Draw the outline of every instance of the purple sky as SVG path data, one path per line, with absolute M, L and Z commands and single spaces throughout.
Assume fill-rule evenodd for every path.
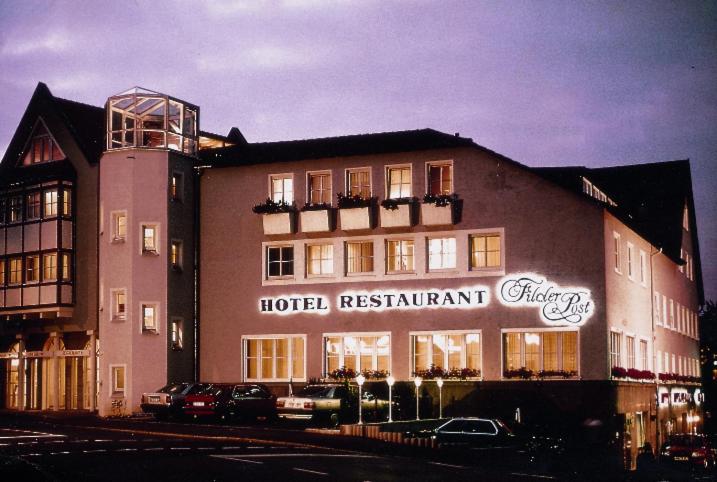
M 528 165 L 576 165 L 601 166 L 691 158 L 706 296 L 717 301 L 717 184 L 714 170 L 717 164 L 717 3 L 696 1 L 672 2 L 500 2 L 432 0 L 351 0 L 81 1 L 5 1 L 0 2 L 0 86 L 3 92 L 0 113 L 0 153 L 4 152 L 37 82 L 44 81 L 55 95 L 102 106 L 108 96 L 136 85 L 170 94 L 202 107 L 201 128 L 223 134 L 236 125 L 250 141 L 282 140 L 429 127 L 473 138 L 478 143 Z

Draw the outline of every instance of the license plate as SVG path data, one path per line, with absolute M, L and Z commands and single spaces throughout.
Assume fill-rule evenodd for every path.
M 149 396 L 148 399 L 149 403 L 160 403 L 160 397 L 158 396 Z
M 688 457 L 684 456 L 677 456 L 673 458 L 675 459 L 673 460 L 678 461 L 688 461 L 689 459 Z
M 204 407 L 204 402 L 199 401 L 195 401 L 194 403 L 193 401 L 193 406 L 198 407 Z
M 294 408 L 303 408 L 303 402 L 292 402 L 291 407 Z

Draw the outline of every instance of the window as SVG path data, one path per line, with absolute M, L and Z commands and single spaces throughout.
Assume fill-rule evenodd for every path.
M 112 241 L 125 241 L 127 232 L 126 230 L 127 222 L 127 217 L 126 212 L 122 211 L 123 212 L 116 212 L 112 213 Z
M 125 390 L 125 365 L 111 365 L 110 368 L 112 384 L 111 388 L 113 394 L 124 394 Z
M 33 136 L 28 144 L 23 161 L 23 165 L 30 165 L 36 163 L 64 159 L 64 155 L 57 144 L 46 129 L 43 123 L 39 123 L 33 132 Z
M 360 196 L 365 199 L 369 199 L 371 196 L 371 187 L 370 168 L 360 168 L 358 169 L 350 169 L 347 173 L 347 180 L 346 191 L 349 196 Z
M 58 192 L 56 189 L 44 191 L 44 216 L 47 217 L 56 216 L 58 213 Z
M 120 320 L 126 320 L 126 296 L 126 290 L 122 289 L 112 291 L 112 315 L 113 319 Z
M 182 267 L 183 256 L 182 241 L 178 240 L 172 240 L 170 248 L 170 263 L 173 269 L 180 270 Z
M 689 231 L 689 213 L 687 205 L 685 205 L 683 211 L 683 228 L 685 231 Z
M 61 256 L 62 267 L 61 278 L 63 280 L 70 280 L 71 276 L 71 261 L 70 254 L 64 252 Z
M 455 238 L 434 238 L 428 240 L 428 267 L 429 271 L 448 269 L 456 269 L 456 242 Z
M 158 308 L 156 304 L 142 304 L 141 308 L 142 330 L 156 332 L 158 329 Z
M 2 198 L 0 198 L 0 225 L 6 223 L 6 199 Z
M 452 181 L 452 163 L 442 163 L 438 164 L 428 164 L 428 177 L 427 190 L 428 194 L 436 196 L 450 194 L 453 192 Z
M 661 326 L 662 324 L 661 311 L 660 294 L 656 292 L 654 294 L 654 305 L 653 309 L 655 321 L 656 326 Z
M 20 284 L 22 281 L 22 258 L 9 258 L 9 284 Z
M 621 367 L 621 348 L 622 334 L 618 332 L 610 332 L 610 360 L 611 368 L 617 367 Z
M 332 187 L 331 172 L 323 172 L 321 173 L 308 173 L 309 195 L 309 202 L 312 204 L 331 204 L 332 198 Z
M 619 233 L 613 232 L 613 238 L 614 236 L 613 244 L 614 268 L 617 273 L 621 274 L 621 237 Z
M 333 246 L 330 244 L 321 244 L 319 245 L 308 245 L 306 253 L 306 269 L 307 275 L 324 275 L 333 274 Z
M 475 376 L 480 376 L 481 370 L 481 339 L 479 333 L 471 333 L 447 332 L 445 333 L 424 333 L 411 335 L 412 359 L 412 372 L 415 373 L 421 370 L 429 369 L 431 365 L 449 370 L 458 369 L 467 369 L 474 370 Z
M 158 248 L 157 237 L 158 236 L 157 227 L 154 225 L 142 225 L 142 253 L 156 253 Z
M 294 201 L 293 190 L 293 177 L 289 174 L 285 174 L 281 175 L 274 175 L 270 176 L 271 192 L 271 200 L 276 203 L 283 202 L 290 204 Z
M 171 341 L 173 350 L 183 350 L 183 319 L 179 318 L 173 318 L 171 324 Z
M 300 381 L 305 380 L 305 338 L 301 336 L 283 336 L 279 337 L 254 337 L 244 339 L 244 363 L 245 377 L 247 381 L 286 381 L 290 380 Z
M 635 262 L 634 255 L 634 246 L 628 242 L 627 245 L 627 272 L 629 280 L 634 280 L 634 260 Z
M 361 241 L 359 242 L 346 242 L 346 254 L 347 258 L 346 263 L 346 274 L 369 273 L 374 271 L 373 241 Z
M 392 199 L 399 198 L 411 197 L 412 193 L 411 180 L 411 166 L 406 166 L 404 167 L 391 167 L 387 168 L 387 181 L 388 193 L 387 197 Z
M 25 281 L 29 283 L 32 282 L 38 282 L 40 277 L 40 256 L 26 256 L 25 261 Z
M 485 235 L 470 235 L 470 265 L 471 269 L 494 268 L 501 266 L 501 243 L 500 234 L 489 234 Z
M 670 373 L 669 357 L 669 353 L 668 352 L 664 352 L 664 358 L 663 373 Z
M 13 196 L 8 199 L 9 215 L 9 222 L 18 222 L 22 220 L 22 197 L 18 196 Z
M 337 335 L 326 335 L 324 339 L 325 351 L 325 364 L 326 374 L 342 367 L 350 368 L 358 372 L 365 370 L 383 371 L 388 372 L 390 368 L 390 334 L 384 334 Z
M 71 197 L 71 191 L 67 189 L 62 189 L 62 201 L 63 207 L 62 214 L 65 216 L 69 216 L 72 214 L 71 209 L 72 202 Z
M 43 255 L 43 281 L 52 281 L 57 279 L 57 253 L 49 253 Z
M 183 198 L 183 173 L 174 172 L 171 177 L 170 184 L 170 200 L 175 201 L 181 201 Z
M 578 370 L 577 345 L 577 331 L 543 331 L 541 332 L 509 332 L 503 333 L 504 373 L 522 368 L 532 371 L 535 375 L 541 371 L 548 373 L 561 372 L 572 375 L 576 375 Z
M 639 345 L 640 343 L 640 350 L 641 370 L 649 370 L 648 346 L 648 342 L 645 340 L 640 340 Z
M 269 278 L 277 277 L 294 276 L 294 250 L 293 246 L 269 246 L 267 249 L 267 274 Z
M 414 259 L 414 240 L 386 240 L 386 247 L 387 251 L 386 258 L 387 265 L 386 270 L 388 273 L 411 272 L 415 270 Z
M 632 336 L 626 336 L 625 340 L 626 340 L 627 368 L 636 368 L 635 363 L 635 338 Z
M 3 286 L 6 284 L 6 263 L 4 259 L 0 259 L 0 285 Z
M 662 366 L 662 352 L 658 350 L 657 353 L 655 370 L 656 368 L 656 373 L 663 373 Z
M 40 218 L 40 214 L 41 204 L 40 197 L 41 197 L 39 192 L 34 192 L 36 193 L 31 193 L 26 196 L 26 219 L 36 219 Z
M 675 311 L 674 302 L 671 298 L 669 301 L 669 325 L 671 329 L 675 330 L 676 328 L 675 315 Z
M 640 265 L 640 282 L 644 287 L 647 282 L 647 272 L 646 253 L 641 249 L 639 253 Z
M 685 260 L 685 252 L 683 248 L 680 248 L 680 258 L 681 260 Z M 678 268 L 681 273 L 684 273 L 685 264 L 681 264 L 677 266 L 679 267 Z

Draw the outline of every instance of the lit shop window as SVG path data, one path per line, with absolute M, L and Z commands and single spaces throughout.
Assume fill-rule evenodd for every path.
M 504 365 L 504 374 L 514 370 L 526 369 L 535 374 L 542 372 L 559 372 L 563 374 L 575 375 L 577 371 L 577 331 L 547 331 L 545 332 L 513 332 L 503 333 Z
M 42 123 L 39 123 L 33 132 L 33 136 L 28 144 L 23 161 L 23 165 L 29 165 L 37 163 L 64 159 L 65 157 L 57 144 L 52 138 Z
M 377 335 L 333 335 L 324 337 L 325 349 L 325 365 L 327 374 L 342 367 L 358 372 L 366 370 L 389 372 L 390 368 L 390 334 L 379 334 Z
M 178 240 L 172 240 L 170 247 L 170 263 L 172 268 L 176 270 L 181 270 L 182 266 L 183 256 L 183 245 L 182 241 Z
M 308 245 L 306 253 L 306 263 L 307 275 L 312 276 L 333 274 L 333 245 L 329 244 L 321 244 L 319 245 Z
M 18 222 L 22 220 L 22 196 L 14 196 L 9 198 L 8 199 L 8 214 L 9 212 L 8 221 L 11 222 Z
M 30 220 L 40 218 L 41 204 L 41 195 L 38 191 L 34 193 L 31 193 L 26 196 L 26 219 Z
M 473 271 L 475 269 L 492 268 L 499 268 L 501 265 L 501 238 L 500 234 L 490 234 L 470 235 L 470 267 Z
M 428 267 L 430 271 L 449 269 L 456 269 L 456 242 L 455 238 L 434 238 L 432 239 L 428 239 Z
M 142 225 L 142 252 L 156 254 L 158 250 L 158 231 L 157 226 L 153 225 Z
M 358 169 L 351 169 L 347 171 L 346 186 L 346 192 L 351 196 L 360 196 L 365 199 L 371 198 L 371 188 L 370 169 L 366 168 L 360 168 Z
M 170 199 L 173 201 L 181 201 L 183 198 L 183 174 L 175 172 L 172 175 L 170 182 Z
M 432 366 L 446 370 L 454 370 L 469 369 L 473 376 L 480 376 L 481 370 L 481 341 L 479 333 L 458 333 L 453 332 L 449 333 L 411 334 L 412 358 L 412 373 L 428 369 Z
M 171 341 L 173 350 L 183 350 L 183 319 L 179 318 L 173 318 L 171 322 Z
M 294 250 L 293 246 L 269 246 L 267 249 L 267 278 L 274 278 L 290 276 L 294 276 Z
M 53 281 L 57 279 L 57 253 L 49 253 L 43 255 L 43 281 Z
M 270 176 L 271 196 L 272 201 L 276 203 L 283 202 L 290 204 L 294 201 L 293 184 L 293 177 L 289 174 L 282 175 L 274 175 Z
M 112 213 L 112 241 L 123 241 L 126 239 L 127 229 L 127 217 L 126 212 L 122 211 Z
M 146 332 L 156 332 L 158 328 L 158 308 L 157 304 L 142 304 L 141 308 L 142 330 Z
M 330 172 L 323 172 L 319 173 L 308 173 L 309 195 L 309 200 L 310 204 L 331 204 L 332 198 L 332 181 Z
M 622 334 L 618 332 L 610 332 L 610 360 L 611 368 L 617 367 L 621 367 L 621 356 Z
M 127 296 L 126 294 L 126 290 L 122 289 L 112 291 L 112 311 L 113 319 L 120 320 L 126 320 L 126 300 Z
M 40 256 L 26 256 L 25 261 L 25 281 L 28 283 L 34 282 L 38 282 L 40 278 Z
M 56 189 L 44 191 L 44 216 L 47 217 L 56 216 L 58 213 L 58 192 Z
M 386 271 L 389 273 L 412 272 L 415 270 L 414 251 L 414 240 L 386 240 Z
M 453 178 L 452 171 L 452 163 L 428 164 L 428 194 L 435 195 L 433 196 L 451 194 L 453 191 L 452 182 Z
M 290 379 L 297 381 L 305 380 L 305 338 L 301 336 L 290 336 L 288 337 L 280 337 L 250 338 L 244 339 L 244 358 L 245 376 L 248 381 L 286 381 Z
M 125 391 L 125 365 L 111 365 L 110 367 L 112 386 L 112 394 L 123 394 Z
M 371 241 L 364 241 L 360 242 L 346 242 L 346 270 L 347 274 L 371 273 L 374 269 L 373 242 Z
M 22 279 L 22 258 L 9 258 L 9 277 L 8 284 L 17 284 L 21 283 Z
M 411 176 L 411 166 L 407 166 L 403 167 L 387 167 L 387 184 L 388 190 L 387 197 L 393 199 L 411 197 L 412 193 Z

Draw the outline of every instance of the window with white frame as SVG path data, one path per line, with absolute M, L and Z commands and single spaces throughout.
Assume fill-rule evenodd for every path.
M 653 309 L 655 321 L 656 326 L 661 326 L 662 324 L 661 311 L 661 301 L 660 294 L 656 292 L 654 294 L 654 305 Z
M 178 317 L 173 317 L 171 321 L 171 345 L 173 350 L 183 350 L 183 319 Z
M 158 226 L 151 224 L 143 224 L 141 228 L 142 232 L 142 253 L 157 253 L 158 249 Z
M 276 336 L 263 336 L 259 335 L 255 337 L 247 337 L 243 339 L 243 350 L 245 377 L 246 381 L 286 381 L 290 380 L 301 381 L 306 380 L 305 369 L 305 337 L 296 335 Z
M 470 235 L 470 267 L 473 271 L 475 269 L 492 268 L 497 268 L 501 267 L 501 235 L 498 233 L 491 233 L 489 234 L 478 234 Z
M 278 278 L 292 276 L 294 275 L 294 250 L 293 246 L 287 245 L 283 245 L 279 246 L 269 246 L 266 248 L 267 278 Z
M 44 217 L 49 217 L 58 215 L 58 189 L 53 189 L 44 191 Z
M 293 176 L 290 174 L 279 174 L 270 176 L 270 190 L 271 188 L 270 196 L 273 202 L 278 203 L 283 202 L 290 204 L 294 202 L 293 181 Z
M 111 387 L 112 395 L 120 395 L 124 394 L 125 390 L 125 373 L 126 369 L 125 365 L 110 365 L 111 381 Z
M 365 199 L 370 199 L 372 190 L 371 187 L 371 172 L 369 168 L 356 168 L 347 170 L 346 179 L 346 193 L 350 196 L 359 196 Z
M 617 367 L 621 367 L 621 353 L 622 337 L 622 333 L 613 331 L 610 331 L 610 364 L 611 368 Z
M 503 371 L 505 375 L 514 370 L 518 370 L 522 368 L 529 370 L 536 374 L 542 371 L 546 373 L 554 373 L 559 372 L 576 376 L 578 370 L 577 331 L 512 331 L 503 333 Z
M 15 284 L 20 284 L 22 281 L 22 258 L 9 258 L 9 269 L 8 284 L 14 285 Z
M 456 269 L 456 239 L 452 237 L 447 238 L 429 238 L 427 243 L 428 245 L 428 267 L 429 271 L 452 269 Z
M 415 269 L 414 240 L 410 239 L 404 239 L 400 240 L 386 240 L 386 269 L 387 273 L 413 272 Z
M 387 167 L 386 171 L 387 181 L 387 198 L 393 199 L 411 197 L 412 193 L 411 166 L 397 166 L 395 167 Z
M 112 228 L 112 241 L 123 241 L 126 239 L 127 231 L 127 215 L 125 211 L 119 211 L 117 212 L 113 212 L 111 216 Z
M 675 313 L 675 309 L 674 302 L 671 298 L 669 301 L 669 325 L 671 329 L 675 330 L 676 328 Z
M 644 286 L 647 284 L 647 268 L 646 255 L 645 251 L 641 250 L 639 252 L 639 260 L 640 266 L 639 264 L 640 274 L 639 279 L 641 284 Z
M 388 372 L 390 368 L 390 333 L 380 334 L 333 334 L 324 336 L 325 356 L 325 365 L 326 374 L 343 367 L 359 372 L 367 370 Z
M 663 371 L 661 372 L 666 373 L 670 373 L 669 354 L 668 352 L 664 352 L 664 361 L 662 369 Z
M 374 246 L 373 241 L 353 241 L 349 242 L 346 242 L 346 273 L 349 274 L 372 273 L 374 270 Z
M 25 256 L 25 283 L 31 283 L 38 282 L 40 279 L 40 257 L 36 255 L 30 256 Z
M 655 369 L 656 373 L 663 373 L 662 368 L 662 352 L 658 350 L 657 352 Z
M 429 163 L 427 167 L 427 193 L 434 196 L 451 194 L 453 191 L 453 167 L 451 162 L 438 162 L 436 163 Z
M 447 370 L 456 370 L 469 369 L 476 377 L 481 375 L 481 336 L 479 332 L 450 332 L 411 333 L 412 373 L 416 373 L 422 370 L 429 369 L 433 366 Z
M 315 173 L 308 173 L 308 179 L 309 197 L 308 202 L 311 204 L 331 204 L 332 200 L 332 183 L 331 172 L 319 172 Z
M 45 253 L 42 260 L 43 270 L 43 281 L 53 281 L 57 279 L 57 253 Z
M 681 260 L 685 260 L 685 252 L 683 248 L 680 248 L 680 258 Z M 684 273 L 685 264 L 680 264 L 679 263 L 678 268 L 681 273 Z
M 116 320 L 126 320 L 127 304 L 127 295 L 125 289 L 117 289 L 115 290 L 111 290 L 112 314 L 112 318 Z
M 158 332 L 158 303 L 141 303 L 141 310 L 142 330 L 145 332 Z
M 613 250 L 614 264 L 614 268 L 616 272 L 621 274 L 621 237 L 619 233 L 613 231 Z
M 626 348 L 626 359 L 627 357 L 626 364 L 626 368 L 636 368 L 635 363 L 635 336 L 625 336 Z
M 627 272 L 629 280 L 634 280 L 635 271 L 634 267 L 635 259 L 634 248 L 633 244 L 628 242 L 627 245 Z
M 667 297 L 663 293 L 662 298 L 662 321 L 665 328 L 669 328 L 669 322 L 667 306 Z
M 677 373 L 676 355 L 675 354 L 671 354 L 671 362 L 672 360 L 671 367 L 671 372 L 673 373 Z
M 333 244 L 311 244 L 306 246 L 306 272 L 308 276 L 313 276 L 330 275 L 334 273 L 333 264 Z

